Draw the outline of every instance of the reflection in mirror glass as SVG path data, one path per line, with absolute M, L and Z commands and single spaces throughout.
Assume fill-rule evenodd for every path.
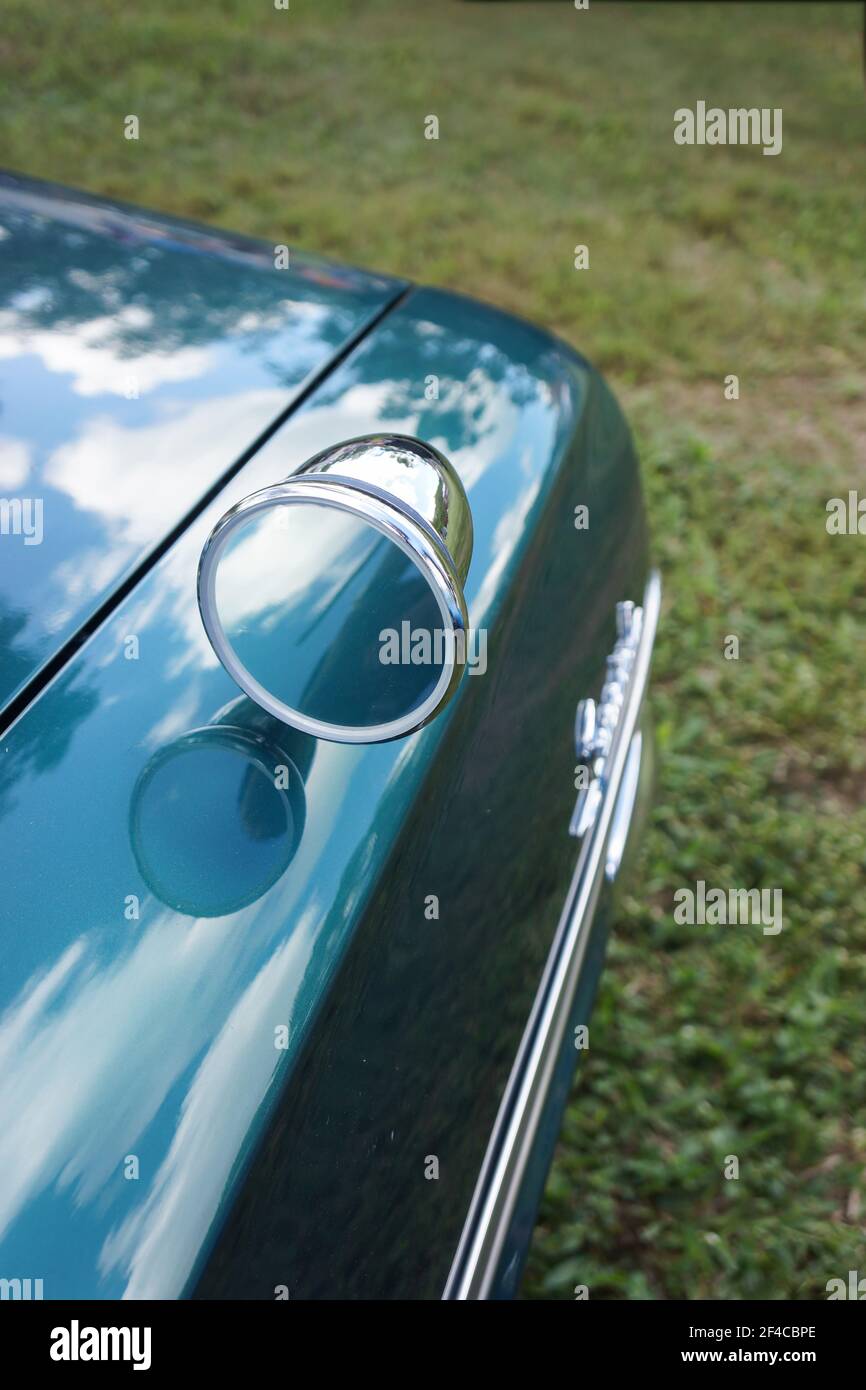
M 216 607 L 226 636 L 241 664 L 269 694 L 309 718 L 336 725 L 354 727 L 387 723 L 414 711 L 433 691 L 443 669 L 441 610 L 423 573 L 401 549 L 360 516 L 334 507 L 298 502 L 257 512 L 235 530 L 218 562 L 215 586 Z M 413 640 L 419 633 L 428 635 L 426 644 Z

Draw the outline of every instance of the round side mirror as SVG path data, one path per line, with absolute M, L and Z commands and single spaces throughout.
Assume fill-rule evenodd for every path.
M 452 697 L 464 672 L 468 620 L 463 588 L 471 557 L 473 535 L 470 509 L 463 486 L 448 459 L 429 445 L 407 436 L 372 435 L 341 444 L 309 460 L 284 481 L 247 496 L 220 519 L 203 548 L 198 575 L 198 601 L 205 630 L 220 661 L 242 690 L 268 713 L 309 735 L 337 742 L 378 742 L 404 736 L 427 724 Z

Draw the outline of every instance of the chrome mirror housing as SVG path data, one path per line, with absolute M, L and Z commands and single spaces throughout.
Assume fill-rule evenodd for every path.
M 198 570 L 198 602 L 205 630 L 219 660 L 244 692 L 271 715 L 308 734 L 331 741 L 366 744 L 405 736 L 431 721 L 453 695 L 464 673 L 468 620 L 463 588 L 472 555 L 473 529 L 468 499 L 453 465 L 434 447 L 405 435 L 372 435 L 344 442 L 313 457 L 283 481 L 249 495 L 224 514 L 204 545 Z

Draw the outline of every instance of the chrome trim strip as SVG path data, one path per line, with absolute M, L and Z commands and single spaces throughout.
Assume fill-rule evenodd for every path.
M 635 808 L 643 761 L 643 736 L 639 727 L 634 735 L 629 749 L 621 786 L 615 807 L 615 811 L 607 846 L 605 872 L 609 881 L 614 881 L 621 865 L 628 840 Z
M 563 1043 L 597 900 L 604 880 L 609 835 L 647 684 L 661 597 L 660 576 L 653 570 L 645 587 L 643 627 L 628 694 L 609 754 L 607 788 L 597 816 L 583 839 L 574 873 L 536 998 L 507 1084 L 443 1296 L 444 1299 L 471 1300 L 488 1298 Z

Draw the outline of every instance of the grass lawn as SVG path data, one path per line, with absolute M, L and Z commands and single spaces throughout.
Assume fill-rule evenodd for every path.
M 602 4 L 384 3 L 295 0 L 282 12 L 265 0 L 79 0 L 65 7 L 4 0 L 0 54 L 6 166 L 471 293 L 543 323 L 568 338 L 610 375 L 638 435 L 665 598 L 654 679 L 661 752 L 658 797 L 633 896 L 624 902 L 592 1028 L 592 1046 L 578 1075 L 524 1283 L 525 1297 L 567 1299 L 581 1282 L 594 1298 L 820 1298 L 828 1279 L 866 1270 L 866 693 L 866 536 L 828 536 L 825 502 L 866 484 L 864 117 L 860 5 Z M 771 159 L 754 147 L 678 147 L 673 140 L 673 111 L 702 99 L 711 105 L 783 108 L 783 152 Z M 672 895 L 699 878 L 714 886 L 782 888 L 785 928 L 675 926 Z M 123 139 L 124 115 L 140 117 L 140 141 Z M 590 246 L 590 269 L 574 271 L 575 244 Z M 440 140 L 423 139 L 425 115 L 439 116 Z M 724 376 L 739 376 L 740 400 L 724 399 Z M 739 636 L 739 660 L 722 657 L 727 634 Z M 739 1179 L 724 1179 L 726 1155 L 739 1157 Z

